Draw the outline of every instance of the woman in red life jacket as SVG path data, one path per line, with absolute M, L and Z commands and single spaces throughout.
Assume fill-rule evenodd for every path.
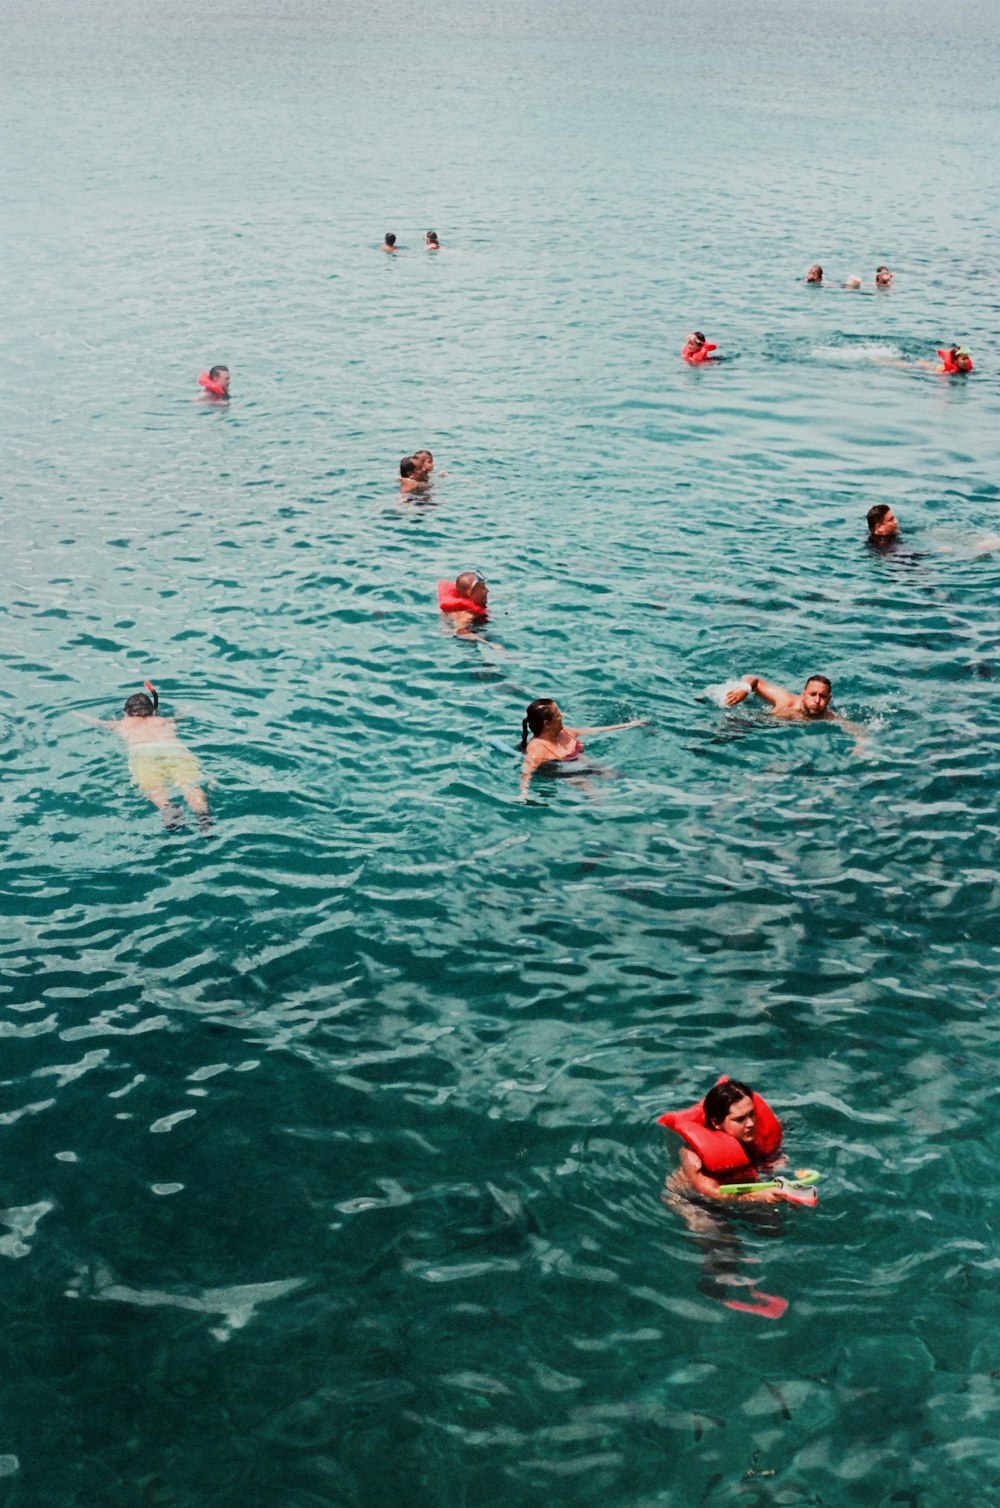
M 684 1142 L 679 1168 L 667 1181 L 667 1190 L 674 1194 L 697 1195 L 707 1199 L 762 1203 L 788 1202 L 816 1204 L 815 1191 L 763 1188 L 735 1194 L 722 1194 L 722 1185 L 757 1182 L 761 1166 L 775 1158 L 780 1149 L 782 1133 L 780 1123 L 763 1098 L 742 1082 L 723 1077 L 701 1102 L 681 1112 L 669 1112 L 660 1118 L 660 1123 L 679 1134 Z
M 229 399 L 230 374 L 229 369 L 223 365 L 216 365 L 199 375 L 198 382 L 208 396 L 218 399 Z
M 529 705 L 522 723 L 522 736 L 520 747 L 525 754 L 521 777 L 521 796 L 526 796 L 533 774 L 543 765 L 573 761 L 585 752 L 581 737 L 642 726 L 642 720 L 582 729 L 571 729 L 565 726 L 561 711 L 555 701 L 550 699 L 538 699 Z M 529 729 L 532 735 L 529 743 Z
M 681 353 L 683 359 L 690 364 L 701 364 L 711 359 L 710 353 L 716 350 L 717 346 L 712 343 L 707 343 L 703 333 L 696 331 L 689 335 Z

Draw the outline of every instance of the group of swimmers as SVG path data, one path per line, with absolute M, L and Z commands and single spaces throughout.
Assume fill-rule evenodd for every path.
M 429 251 L 437 251 L 441 249 L 441 245 L 437 232 L 429 229 L 424 235 L 424 248 Z M 401 249 L 397 245 L 397 237 L 394 233 L 386 232 L 383 243 L 380 249 L 385 253 L 394 254 Z
M 882 264 L 876 268 L 874 281 L 875 287 L 888 288 L 892 284 L 895 275 L 886 265 Z M 813 264 L 806 273 L 805 282 L 812 284 L 822 284 L 824 275 L 821 264 Z M 848 276 L 843 286 L 850 289 L 857 289 L 862 287 L 862 279 L 858 276 L 853 274 Z

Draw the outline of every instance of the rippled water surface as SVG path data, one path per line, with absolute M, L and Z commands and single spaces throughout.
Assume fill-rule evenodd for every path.
M 1000 586 L 997 13 L 990 1 L 846 3 L 406 4 L 2 0 L 5 363 L 0 759 L 4 776 L 0 1290 L 0 1499 L 19 1508 L 305 1508 L 805 1504 L 965 1508 L 1000 1496 L 995 1246 Z M 750 1079 L 783 1114 L 792 1161 L 823 1170 L 818 1210 L 741 1211 L 694 1230 L 658 1197 L 676 1154 L 654 1122 L 728 1071 Z M 209 781 L 215 830 L 169 832 L 130 781 L 124 747 L 75 715 L 112 718 L 150 676 Z M 516 761 L 496 749 L 535 696 L 555 695 L 574 726 L 646 718 L 648 727 L 595 740 L 587 779 L 540 779 L 520 804 Z M 704 688 L 750 671 L 796 689 L 817 670 L 864 739 L 713 705 Z M 453 638 L 435 610 L 435 581 L 470 566 L 488 574 L 493 617 L 481 643 Z M 397 458 L 426 444 L 441 475 L 427 497 L 400 499 Z M 973 347 L 974 376 L 950 382 L 912 365 L 947 340 Z M 866 549 L 864 513 L 888 501 L 904 528 L 898 551 Z M 696 324 L 733 360 L 695 371 L 677 357 Z M 229 406 L 197 398 L 197 371 L 225 360 L 234 374 Z M 780 1320 L 724 1307 L 757 1292 L 789 1301 Z M 886 295 L 870 286 L 880 261 L 897 273 Z

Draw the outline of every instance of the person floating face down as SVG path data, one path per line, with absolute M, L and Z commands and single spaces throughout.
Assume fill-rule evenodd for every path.
M 115 721 L 100 720 L 85 714 L 77 714 L 85 721 L 121 737 L 129 750 L 130 769 L 133 779 L 143 793 L 158 809 L 168 830 L 176 830 L 184 824 L 181 809 L 170 800 L 170 792 L 179 790 L 185 802 L 197 819 L 199 828 L 206 833 L 211 827 L 207 798 L 200 786 L 201 772 L 196 758 L 176 736 L 177 717 L 163 717 L 158 714 L 159 698 L 156 690 L 148 680 L 145 684 L 148 693 L 136 693 L 125 701 L 122 718 Z
M 868 543 L 877 548 L 884 548 L 898 539 L 899 533 L 898 522 L 888 504 L 876 504 L 868 510 L 866 517 L 868 528 Z

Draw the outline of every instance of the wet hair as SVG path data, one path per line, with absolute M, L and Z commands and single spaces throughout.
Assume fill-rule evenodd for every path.
M 418 469 L 412 456 L 407 456 L 402 458 L 399 464 L 399 469 L 401 478 L 408 479 L 413 477 Z
M 433 455 L 428 449 L 419 449 L 413 453 L 413 459 L 426 458 L 433 466 Z
M 522 752 L 527 749 L 529 728 L 532 736 L 540 736 L 551 715 L 552 708 L 554 704 L 553 700 L 548 698 L 534 700 L 527 708 L 525 717 L 522 721 L 522 738 L 519 746 Z
M 807 281 L 821 282 L 823 275 L 823 267 L 819 264 L 813 264 L 809 269 L 807 275 Z M 813 277 L 813 274 L 818 274 L 818 277 Z
M 690 338 L 693 339 L 703 346 L 706 342 L 706 336 L 701 332 L 696 330 Z
M 124 705 L 124 715 L 134 717 L 149 717 L 155 715 L 156 709 L 153 701 L 146 693 L 136 693 L 128 698 Z
M 210 368 L 208 375 L 210 380 L 217 381 L 222 374 L 229 374 L 229 368 L 224 365 L 216 365 Z
M 726 1119 L 733 1105 L 745 1098 L 753 1098 L 753 1090 L 743 1082 L 731 1079 L 727 1079 L 715 1085 L 706 1095 L 703 1102 L 705 1122 L 710 1129 L 718 1129 Z
M 394 246 L 396 242 L 396 235 L 392 233 L 386 233 L 384 239 L 386 245 Z
M 869 532 L 873 533 L 879 524 L 881 524 L 889 512 L 891 511 L 889 505 L 883 504 L 876 504 L 868 510 L 866 517 Z
M 435 244 L 438 244 L 438 236 L 435 230 L 430 230 L 426 232 L 426 240 Z
M 832 683 L 825 675 L 816 674 L 808 677 L 805 683 L 805 690 L 811 683 L 818 682 L 826 686 L 828 693 L 832 693 Z

